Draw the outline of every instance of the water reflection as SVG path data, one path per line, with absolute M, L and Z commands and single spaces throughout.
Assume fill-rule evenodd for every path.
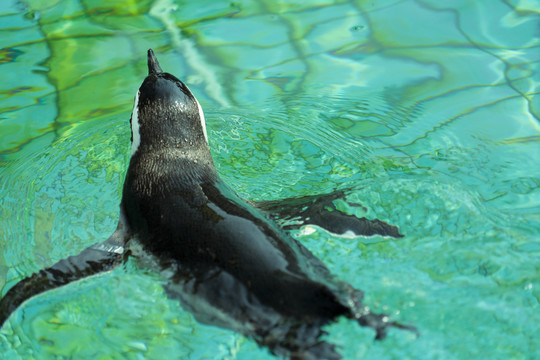
M 150 46 L 160 53 L 161 64 L 184 78 L 205 109 L 211 146 L 220 173 L 244 196 L 256 200 L 326 192 L 343 187 L 355 189 L 346 201 L 364 206 L 361 216 L 373 216 L 401 226 L 406 236 L 398 242 L 335 238 L 320 230 L 297 235 L 341 277 L 366 290 L 370 305 L 420 327 L 423 337 L 414 342 L 396 337 L 372 345 L 369 334 L 340 323 L 330 328 L 331 341 L 344 344 L 347 358 L 442 357 L 468 358 L 481 352 L 487 357 L 527 357 L 539 349 L 532 338 L 521 334 L 538 332 L 539 276 L 533 265 L 539 251 L 540 163 L 537 5 L 526 1 L 454 2 L 407 0 L 315 2 L 262 0 L 181 4 L 170 0 L 117 3 L 81 0 L 5 2 L 0 13 L 2 83 L 0 87 L 0 236 L 0 288 L 6 289 L 16 280 L 107 236 L 113 229 L 129 148 L 129 116 L 135 91 L 146 68 L 145 53 Z M 70 356 L 76 352 L 113 357 L 128 352 L 149 358 L 186 357 L 196 359 L 220 353 L 222 358 L 270 358 L 250 343 L 234 334 L 202 326 L 168 302 L 156 280 L 128 268 L 101 279 L 64 290 L 27 305 L 0 334 L 0 351 L 14 358 Z M 360 208 L 341 202 L 342 209 L 355 214 Z M 470 327 L 486 342 L 471 341 Z M 145 331 L 128 326 L 136 317 Z

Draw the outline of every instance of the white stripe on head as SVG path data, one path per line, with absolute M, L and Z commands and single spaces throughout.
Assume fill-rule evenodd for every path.
M 132 149 L 131 156 L 133 156 L 137 150 L 140 144 L 140 130 L 139 132 L 140 126 L 138 116 L 139 91 L 137 91 L 134 102 L 134 105 L 131 118 L 132 142 Z
M 204 114 L 202 108 L 199 103 L 197 99 L 193 96 L 197 104 L 198 108 L 199 115 L 205 139 L 208 144 L 208 139 L 206 127 Z

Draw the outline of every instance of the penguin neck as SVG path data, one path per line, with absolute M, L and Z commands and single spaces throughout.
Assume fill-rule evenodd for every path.
M 158 99 L 151 102 L 143 99 L 139 105 L 139 91 L 136 97 L 136 102 L 132 116 L 132 156 L 138 150 L 139 146 L 148 148 L 145 151 L 164 148 L 172 150 L 179 150 L 183 153 L 195 152 L 200 153 L 210 153 L 205 126 L 204 116 L 197 101 L 193 100 L 191 104 L 186 105 L 189 100 L 181 101 L 167 99 Z
M 160 161 L 167 159 L 172 162 L 175 159 L 185 161 L 192 162 L 201 166 L 207 165 L 213 167 L 214 165 L 208 144 L 190 140 L 186 137 L 171 137 L 161 138 L 149 143 L 142 141 L 137 148 L 132 154 L 130 162 L 142 160 L 151 162 Z
M 137 190 L 136 192 L 146 196 L 153 197 L 159 194 L 173 193 L 178 190 L 186 187 L 190 188 L 196 184 L 200 184 L 209 182 L 213 182 L 219 177 L 215 168 L 210 152 L 208 148 L 192 147 L 192 148 L 146 145 L 143 142 L 137 150 L 131 157 L 125 185 Z

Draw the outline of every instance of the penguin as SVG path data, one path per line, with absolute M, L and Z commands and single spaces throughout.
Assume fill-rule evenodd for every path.
M 276 219 L 294 218 L 300 222 L 315 224 L 338 233 L 350 231 L 367 235 L 402 236 L 396 227 L 377 220 L 373 221 L 339 213 L 331 202 L 344 194 L 342 190 L 327 195 L 257 203 L 244 200 L 219 176 L 211 156 L 204 115 L 200 104 L 185 84 L 173 75 L 163 72 L 151 48 L 148 52 L 148 74 L 136 94 L 131 119 L 131 156 L 123 187 L 118 227 L 110 237 L 19 282 L 0 300 L 0 326 L 25 301 L 38 294 L 86 277 L 109 271 L 130 257 L 138 258 L 140 266 L 147 266 L 164 276 L 166 294 L 179 301 L 184 309 L 191 311 L 198 321 L 234 330 L 252 339 L 276 355 L 292 359 L 341 359 L 334 345 L 321 340 L 323 326 L 342 316 L 374 329 L 376 339 L 384 338 L 388 328 L 394 327 L 417 332 L 414 327 L 390 321 L 386 315 L 372 313 L 362 302 L 363 292 L 344 282 L 336 280 L 325 265 L 297 240 L 292 237 Z

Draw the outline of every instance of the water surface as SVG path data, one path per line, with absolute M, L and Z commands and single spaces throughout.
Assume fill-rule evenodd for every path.
M 126 1 L 3 1 L 0 6 L 0 169 L 0 288 L 2 295 L 20 279 L 109 236 L 116 226 L 122 181 L 129 157 L 129 118 L 134 95 L 146 73 L 146 50 L 153 47 L 164 69 L 186 81 L 205 110 L 210 144 L 219 173 L 245 198 L 259 200 L 330 192 L 337 188 L 350 189 L 346 198 L 338 204 L 343 211 L 396 224 L 406 236 L 402 239 L 336 237 L 318 228 L 307 227 L 294 234 L 328 265 L 335 275 L 365 291 L 368 306 L 419 328 L 422 337 L 394 329 L 385 341 L 373 342 L 373 332 L 344 319 L 328 327 L 328 339 L 340 345 L 345 359 L 540 359 L 540 119 L 540 6 L 529 0 L 440 2 L 424 0 L 342 1 Z M 272 359 L 267 351 L 234 332 L 200 324 L 165 295 L 159 278 L 129 263 L 120 269 L 38 296 L 14 313 L 0 333 L 0 353 L 6 359 Z

